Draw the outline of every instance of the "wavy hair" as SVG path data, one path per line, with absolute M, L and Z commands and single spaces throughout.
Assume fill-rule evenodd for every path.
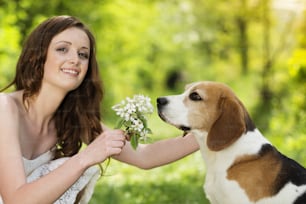
M 55 154 L 55 158 L 75 155 L 79 151 L 83 143 L 88 144 L 94 140 L 102 131 L 100 120 L 100 103 L 103 97 L 102 83 L 99 76 L 99 69 L 96 57 L 95 39 L 93 35 L 90 31 L 81 21 L 74 17 L 70 16 L 56 16 L 50 18 L 38 25 L 27 38 L 16 66 L 16 74 L 14 79 L 8 86 L 1 90 L 2 91 L 15 84 L 16 90 L 24 90 L 23 97 L 23 103 L 25 104 L 40 91 L 44 72 L 44 65 L 46 60 L 48 47 L 53 37 L 63 31 L 72 27 L 76 27 L 84 31 L 88 36 L 90 43 L 90 50 L 88 70 L 84 79 L 78 88 L 69 92 L 64 99 L 54 114 L 52 119 L 54 120 L 57 133 L 57 142 Z

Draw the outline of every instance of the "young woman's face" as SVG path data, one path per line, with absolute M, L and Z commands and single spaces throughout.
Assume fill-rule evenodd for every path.
M 43 85 L 47 85 L 46 84 L 60 88 L 67 92 L 76 89 L 82 82 L 85 76 L 88 69 L 89 58 L 90 50 L 90 42 L 88 37 L 86 33 L 82 30 L 76 27 L 72 27 L 65 30 L 53 37 L 48 48 L 46 61 L 44 66 L 44 70 Z

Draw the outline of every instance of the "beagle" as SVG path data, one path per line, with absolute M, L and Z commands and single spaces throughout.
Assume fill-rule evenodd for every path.
M 195 136 L 199 144 L 201 153 L 207 169 L 204 190 L 211 204 L 249 204 L 253 203 L 260 204 L 306 204 L 306 169 L 296 162 L 280 153 L 256 128 L 244 106 L 229 87 L 224 84 L 215 82 L 196 82 L 186 86 L 185 92 L 180 95 L 175 95 L 163 97 L 158 97 L 157 102 L 158 114 L 164 121 L 184 131 L 185 133 L 190 132 Z

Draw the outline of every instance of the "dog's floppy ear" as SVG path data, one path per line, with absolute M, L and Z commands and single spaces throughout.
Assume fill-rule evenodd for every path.
M 214 151 L 218 151 L 223 149 L 227 147 L 236 141 L 242 134 L 245 130 L 244 109 L 235 98 L 229 98 L 221 97 L 219 101 L 219 106 L 220 114 L 219 116 L 212 126 L 208 134 L 207 141 L 207 145 L 210 150 Z

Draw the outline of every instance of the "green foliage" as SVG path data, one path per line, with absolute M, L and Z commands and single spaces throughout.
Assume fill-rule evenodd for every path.
M 104 85 L 105 94 L 102 106 L 104 122 L 113 128 L 117 118 L 111 108 L 115 103 L 128 96 L 136 94 L 144 94 L 150 96 L 154 101 L 158 96 L 181 93 L 187 83 L 200 80 L 215 80 L 229 84 L 248 109 L 258 128 L 284 153 L 306 165 L 305 150 L 306 138 L 306 50 L 306 14 L 301 18 L 291 13 L 274 12 L 272 8 L 267 7 L 270 1 L 233 0 L 227 1 L 201 0 L 144 1 L 138 0 L 93 0 L 85 2 L 78 0 L 71 1 L 55 0 L 50 2 L 23 0 L 0 0 L 0 87 L 7 85 L 13 78 L 16 64 L 24 38 L 38 23 L 49 16 L 66 14 L 79 17 L 91 28 L 97 39 L 97 56 Z M 196 154 L 177 162 L 154 170 L 144 171 L 112 160 L 107 173 L 111 176 L 105 176 L 99 181 L 92 203 L 169 203 L 201 203 L 206 202 L 202 189 L 205 171 L 200 156 Z M 154 114 L 150 123 L 154 140 L 182 134 L 164 123 Z
M 16 21 L 16 19 L 14 15 L 6 15 L 4 11 L 0 7 L 0 38 L 2 41 L 0 44 L 0 64 L 1 62 L 0 71 L 0 87 L 4 87 L 6 85 L 12 80 L 15 68 L 16 60 L 20 51 L 20 47 L 19 43 L 20 35 L 14 24 Z
M 96 188 L 94 196 L 90 203 L 91 204 L 96 204 L 100 203 L 117 204 L 121 203 L 128 204 L 148 204 L 163 203 L 174 204 L 178 203 L 183 204 L 188 204 L 209 203 L 205 197 L 203 192 L 204 170 L 203 172 L 204 165 L 201 161 L 201 156 L 199 152 L 175 163 L 162 167 L 151 170 L 141 170 L 112 160 L 104 176 L 100 179 Z
M 299 49 L 295 50 L 292 57 L 289 62 L 289 76 L 295 81 L 297 81 L 297 83 L 301 83 L 303 85 L 304 82 L 305 84 L 306 74 L 306 48 L 302 49 Z
M 281 100 L 275 100 L 273 111 L 269 128 L 269 132 L 273 141 L 285 152 L 290 156 L 296 159 L 305 165 L 306 163 L 306 159 L 304 155 L 306 155 L 305 143 L 306 141 L 306 82 L 305 78 L 306 68 L 306 61 L 305 59 L 306 49 L 298 49 L 294 51 L 292 56 L 288 62 L 288 66 L 281 78 L 282 83 L 279 83 L 280 88 L 278 89 L 276 98 L 281 98 Z M 281 138 L 280 135 L 284 135 Z

